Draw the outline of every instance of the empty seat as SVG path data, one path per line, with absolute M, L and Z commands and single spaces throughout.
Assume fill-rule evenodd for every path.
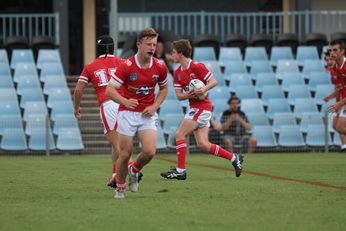
M 312 72 L 307 76 L 309 80 L 308 86 L 310 90 L 311 91 L 315 92 L 317 88 L 318 85 L 332 85 L 331 82 L 330 74 L 326 72 Z
M 268 57 L 264 47 L 246 47 L 245 54 L 245 56 L 244 61 L 246 66 L 250 66 L 252 62 L 252 61 L 259 60 L 268 60 Z
M 264 87 L 263 85 L 263 89 L 262 100 L 264 105 L 267 105 L 270 98 L 271 99 L 285 99 L 284 94 L 282 89 L 281 86 L 277 85 L 265 85 Z
M 13 101 L 0 101 L 0 120 L 3 117 L 21 117 L 20 110 L 17 100 Z
M 245 48 L 246 48 L 248 44 L 247 40 L 245 36 L 240 34 L 230 34 L 225 37 L 224 44 L 227 47 L 238 47 L 240 50 L 243 55 L 245 52 Z
M 246 99 L 256 99 L 258 98 L 257 93 L 254 86 L 250 85 L 240 85 L 235 87 L 235 92 L 236 94 L 241 100 Z
M 213 47 L 195 47 L 194 50 L 193 59 L 199 62 L 208 61 L 216 61 L 216 55 L 214 50 Z
M 23 117 L 24 121 L 26 121 L 28 120 L 30 116 L 35 115 L 40 115 L 44 116 L 48 114 L 47 108 L 45 102 L 37 101 L 31 101 L 26 103 L 26 107 L 24 111 Z
M 25 134 L 27 135 L 31 135 L 33 130 L 37 129 L 46 130 L 48 126 L 48 119 L 47 115 L 41 114 L 29 114 L 26 120 L 25 127 Z
M 311 97 L 309 89 L 305 84 L 291 84 L 289 87 L 287 100 L 290 105 L 294 105 L 297 98 L 309 98 Z
M 40 83 L 37 77 L 36 76 L 26 75 L 22 75 L 20 78 L 20 79 L 17 86 L 17 93 L 18 95 L 22 95 L 23 94 L 23 90 L 26 89 L 30 88 L 35 89 L 38 91 L 41 91 L 41 88 Z
M 57 75 L 55 76 L 51 75 L 46 78 L 45 83 L 43 89 L 43 93 L 47 95 L 53 90 L 51 89 L 58 88 L 67 88 L 67 85 L 66 80 L 63 76 Z
M 52 89 L 48 96 L 47 105 L 51 109 L 54 101 L 71 101 L 72 99 L 71 100 L 70 90 L 67 88 L 55 88 L 53 89 Z
M 272 66 L 270 65 L 269 61 L 265 60 L 257 60 L 252 62 L 250 66 L 250 73 L 254 76 L 259 73 L 268 73 L 273 72 Z
M 301 132 L 306 133 L 309 125 L 323 125 L 323 119 L 320 113 L 316 113 L 316 112 L 314 113 L 303 113 L 301 118 L 300 125 Z
M 324 62 L 320 60 L 304 60 L 303 68 L 303 72 L 305 75 L 309 75 L 312 72 L 325 72 L 325 69 Z
M 7 115 L 0 113 L 0 135 L 2 135 L 4 130 L 10 128 L 23 128 L 23 124 L 22 119 L 20 115 L 21 114 L 13 115 Z M 1 106 L 0 107 L 1 110 Z M 1 102 L 0 104 L 1 105 Z
M 228 99 L 215 99 L 217 100 L 213 101 L 213 112 L 215 117 L 217 121 L 220 121 L 220 119 L 222 115 L 223 112 L 229 108 L 228 102 L 227 104 Z
M 301 147 L 305 146 L 304 140 L 299 128 L 299 126 L 285 125 L 281 125 L 283 126 L 280 126 L 279 138 L 278 142 L 280 146 L 285 147 Z
M 298 72 L 285 72 L 287 73 L 282 73 L 282 87 L 283 91 L 287 92 L 290 90 L 290 86 L 293 85 L 304 85 L 305 83 L 304 78 L 302 74 Z
M 323 124 L 314 124 L 312 125 L 308 125 L 307 129 L 306 144 L 309 146 L 316 147 L 320 147 L 326 145 L 325 134 L 325 128 Z M 327 132 L 328 145 L 332 143 L 331 137 L 329 132 Z
M 24 63 L 21 62 L 16 64 L 14 71 L 13 81 L 16 83 L 18 83 L 21 76 L 24 75 L 28 76 L 26 75 L 36 76 L 37 80 L 38 78 L 38 76 L 36 67 L 34 63 Z
M 196 41 L 195 44 L 196 47 L 213 47 L 214 51 L 216 55 L 216 57 L 218 57 L 220 48 L 220 45 L 218 37 L 213 35 L 198 35 L 195 40 Z
M 317 107 L 315 103 L 314 99 L 310 98 L 298 98 L 295 100 L 294 107 L 294 113 L 297 118 L 302 118 L 302 114 L 307 113 L 316 113 L 318 112 Z
M 74 115 L 74 111 L 72 101 L 56 100 L 58 101 L 53 101 L 51 106 L 52 106 L 51 116 L 51 120 L 53 121 L 57 121 L 56 120 L 59 115 Z
M 32 50 L 28 49 L 17 49 L 13 51 L 11 59 L 11 65 L 10 65 L 13 70 L 15 68 L 17 63 L 21 62 L 30 63 L 34 64 L 34 58 Z
M 226 80 L 230 80 L 230 78 L 232 74 L 241 73 L 247 73 L 246 68 L 246 67 L 243 61 L 228 61 L 225 66 L 224 77 Z
M 159 125 L 157 131 L 157 144 L 156 148 L 159 149 L 166 149 L 167 147 L 167 146 L 164 134 L 162 129 Z
M 10 71 L 9 66 L 7 63 L 1 63 L 0 61 L 0 88 L 14 88 L 13 82 Z
M 299 66 L 303 66 L 305 60 L 318 60 L 319 58 L 319 56 L 316 47 L 312 46 L 299 46 L 297 50 L 297 53 L 296 60 Z
M 279 133 L 280 131 L 280 126 L 285 125 L 290 125 L 294 126 L 297 125 L 296 119 L 292 112 L 281 112 L 279 113 L 274 113 L 273 118 L 273 130 L 275 133 Z
M 34 36 L 32 40 L 32 46 L 34 54 L 34 55 L 37 59 L 39 51 L 42 49 L 55 49 L 56 45 L 55 46 L 55 42 L 53 38 L 48 36 Z
M 291 72 L 299 72 L 299 68 L 297 62 L 294 60 L 279 60 L 278 63 L 276 71 L 277 77 L 278 79 L 282 79 L 282 73 Z
M 245 99 L 241 101 L 241 110 L 245 112 L 246 114 L 255 113 L 264 113 L 263 103 L 262 100 L 258 99 Z
M 16 93 L 14 88 L 10 87 L 11 88 L 1 88 L 0 91 L 0 102 L 18 102 L 17 94 Z
M 334 89 L 333 85 L 328 84 L 324 84 L 320 85 L 320 84 L 316 86 L 315 97 L 316 104 L 317 104 L 321 105 L 325 103 L 324 102 L 323 98 L 332 93 L 333 91 L 334 93 Z
M 217 61 L 204 61 L 203 63 L 207 68 L 213 75 L 218 82 L 218 84 L 223 86 L 225 85 L 222 72 L 221 73 L 221 69 Z
M 259 147 L 276 147 L 277 145 L 277 143 L 271 126 L 266 125 L 264 126 L 255 126 L 254 125 L 252 134 L 255 138 L 256 137 L 257 142 L 256 146 Z
M 273 119 L 276 113 L 291 113 L 291 110 L 289 105 L 286 99 L 282 98 L 272 98 L 274 99 L 269 99 L 268 102 L 267 116 L 271 119 Z
M 272 66 L 277 66 L 279 60 L 294 60 L 293 55 L 291 47 L 282 47 L 274 46 L 271 51 L 270 62 Z
M 163 131 L 166 135 L 167 134 L 175 133 L 176 129 L 179 127 L 180 123 L 184 117 L 184 115 L 182 114 L 169 114 L 165 116 L 163 122 Z
M 305 44 L 309 46 L 315 46 L 317 49 L 319 56 L 322 54 L 323 45 L 324 46 L 328 44 L 327 37 L 325 34 L 319 33 L 309 33 L 311 34 L 307 34 L 305 40 Z
M 37 68 L 42 69 L 42 64 L 45 63 L 51 63 L 49 62 L 57 63 L 61 63 L 61 59 L 60 54 L 58 49 L 42 49 L 38 51 Z
M 0 148 L 7 151 L 22 151 L 27 150 L 27 146 L 26 139 L 23 128 L 7 128 L 3 130 L 2 135 L 1 143 Z
M 47 76 L 54 75 L 65 76 L 63 68 L 61 63 L 60 62 L 58 63 L 53 62 L 51 63 L 42 63 L 41 66 L 40 80 L 41 82 L 45 82 Z
M 277 46 L 280 46 L 291 47 L 293 54 L 296 54 L 297 50 L 297 48 L 299 45 L 299 40 L 297 34 L 285 33 L 283 34 L 279 34 L 277 40 Z
M 228 99 L 230 96 L 230 92 L 228 87 L 224 86 L 217 86 L 213 88 L 208 92 L 209 97 L 212 102 L 217 99 L 221 99 L 224 98 Z
M 58 135 L 61 129 L 70 128 L 79 128 L 78 123 L 78 122 L 75 116 L 71 114 L 60 114 L 62 115 L 57 115 L 54 122 L 53 133 L 53 134 Z
M 34 101 L 39 101 L 44 102 L 44 97 L 41 88 L 26 88 L 21 91 L 20 107 L 22 108 L 26 108 L 26 106 L 27 102 Z
M 252 40 L 251 42 L 253 47 L 263 47 L 265 48 L 268 55 L 270 55 L 271 49 L 273 46 L 273 40 L 271 36 L 267 34 L 256 34 L 252 36 Z
M 256 80 L 256 90 L 259 92 L 263 92 L 263 87 L 267 85 L 278 85 L 277 80 L 277 79 L 274 73 L 258 73 L 255 78 Z
M 165 119 L 165 116 L 169 114 L 183 114 L 183 112 L 182 108 L 177 100 L 165 100 L 161 105 L 159 111 L 159 115 L 160 119 Z
M 269 121 L 267 115 L 263 112 L 259 113 L 246 113 L 248 119 L 252 126 L 252 127 L 259 126 L 265 126 L 269 125 Z
M 236 61 L 241 61 L 242 59 L 242 57 L 240 49 L 237 47 L 221 47 L 220 51 L 220 55 L 218 61 L 220 66 L 225 66 L 227 62 L 235 60 Z
M 22 36 L 11 36 L 7 37 L 4 44 L 10 58 L 12 55 L 12 53 L 14 49 L 28 49 L 29 47 L 29 42 L 27 38 Z
M 243 73 L 244 74 L 237 73 L 239 74 L 232 74 L 230 78 L 228 79 L 230 80 L 229 91 L 234 92 L 235 92 L 235 89 L 239 86 L 252 86 L 251 77 L 249 74 Z
M 55 150 L 55 145 L 53 136 L 52 132 L 50 128 L 48 129 L 36 128 L 32 128 L 31 133 L 29 137 L 29 143 L 28 145 L 30 150 L 44 151 L 47 149 L 53 150 L 54 148 Z
M 4 49 L 0 49 L 0 64 L 3 63 L 7 63 L 5 64 L 9 65 L 9 61 L 7 53 L 8 52 Z M 1 71 L 1 67 L 0 69 Z
M 84 149 L 84 147 L 81 135 L 79 129 L 68 128 L 66 129 L 60 129 L 57 139 L 56 148 L 60 150 L 67 151 L 75 151 Z

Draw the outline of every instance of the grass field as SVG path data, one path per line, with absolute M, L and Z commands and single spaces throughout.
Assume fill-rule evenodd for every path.
M 113 190 L 104 186 L 111 172 L 110 156 L 13 157 L 0 157 L 0 230 L 115 230 L 152 231 L 161 230 L 165 231 L 206 230 L 290 231 L 318 231 L 326 230 L 331 231 L 346 230 L 346 154 L 304 154 L 267 154 L 249 155 L 245 157 L 245 173 L 236 179 L 229 163 L 221 159 L 205 155 L 188 155 L 188 179 L 184 181 L 171 181 L 160 178 L 159 173 L 169 169 L 175 159 L 175 155 L 159 155 L 143 170 L 144 176 L 138 193 L 128 193 L 125 200 L 113 200 Z

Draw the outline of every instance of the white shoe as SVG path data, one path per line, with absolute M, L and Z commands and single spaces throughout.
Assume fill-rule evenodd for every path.
M 128 185 L 130 189 L 131 192 L 137 192 L 139 187 L 138 177 L 138 173 L 134 174 L 132 171 L 132 166 L 129 166 L 128 169 L 129 182 Z
M 116 189 L 115 192 L 114 198 L 117 199 L 124 199 L 125 197 L 125 189 Z

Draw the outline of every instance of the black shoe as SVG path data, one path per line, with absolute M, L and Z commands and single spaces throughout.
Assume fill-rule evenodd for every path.
M 138 172 L 138 183 L 139 183 L 144 175 L 140 172 Z
M 342 153 L 346 153 L 346 148 L 343 148 L 342 150 L 341 148 L 339 152 Z
M 234 166 L 236 177 L 239 177 L 241 175 L 242 171 L 242 167 L 243 159 L 244 159 L 243 155 L 239 154 L 233 154 L 235 155 L 235 159 L 232 163 L 233 168 Z
M 164 172 L 160 174 L 163 178 L 169 179 L 186 180 L 187 176 L 187 175 L 186 171 L 180 173 L 176 170 L 175 166 L 174 168 L 171 168 L 171 170 L 167 172 Z
M 115 177 L 113 177 L 108 181 L 107 186 L 117 189 L 116 188 L 116 181 Z M 143 176 L 143 175 L 140 171 L 138 174 L 138 182 L 140 182 Z

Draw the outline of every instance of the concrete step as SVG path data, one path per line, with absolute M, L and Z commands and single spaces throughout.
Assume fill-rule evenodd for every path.
M 81 107 L 91 107 L 99 109 L 97 108 L 99 108 L 97 100 L 83 100 L 82 98 L 81 104 L 80 102 Z
M 84 141 L 99 140 L 106 140 L 105 136 L 102 132 L 102 134 L 94 134 L 86 133 L 88 134 L 83 134 L 82 137 Z

